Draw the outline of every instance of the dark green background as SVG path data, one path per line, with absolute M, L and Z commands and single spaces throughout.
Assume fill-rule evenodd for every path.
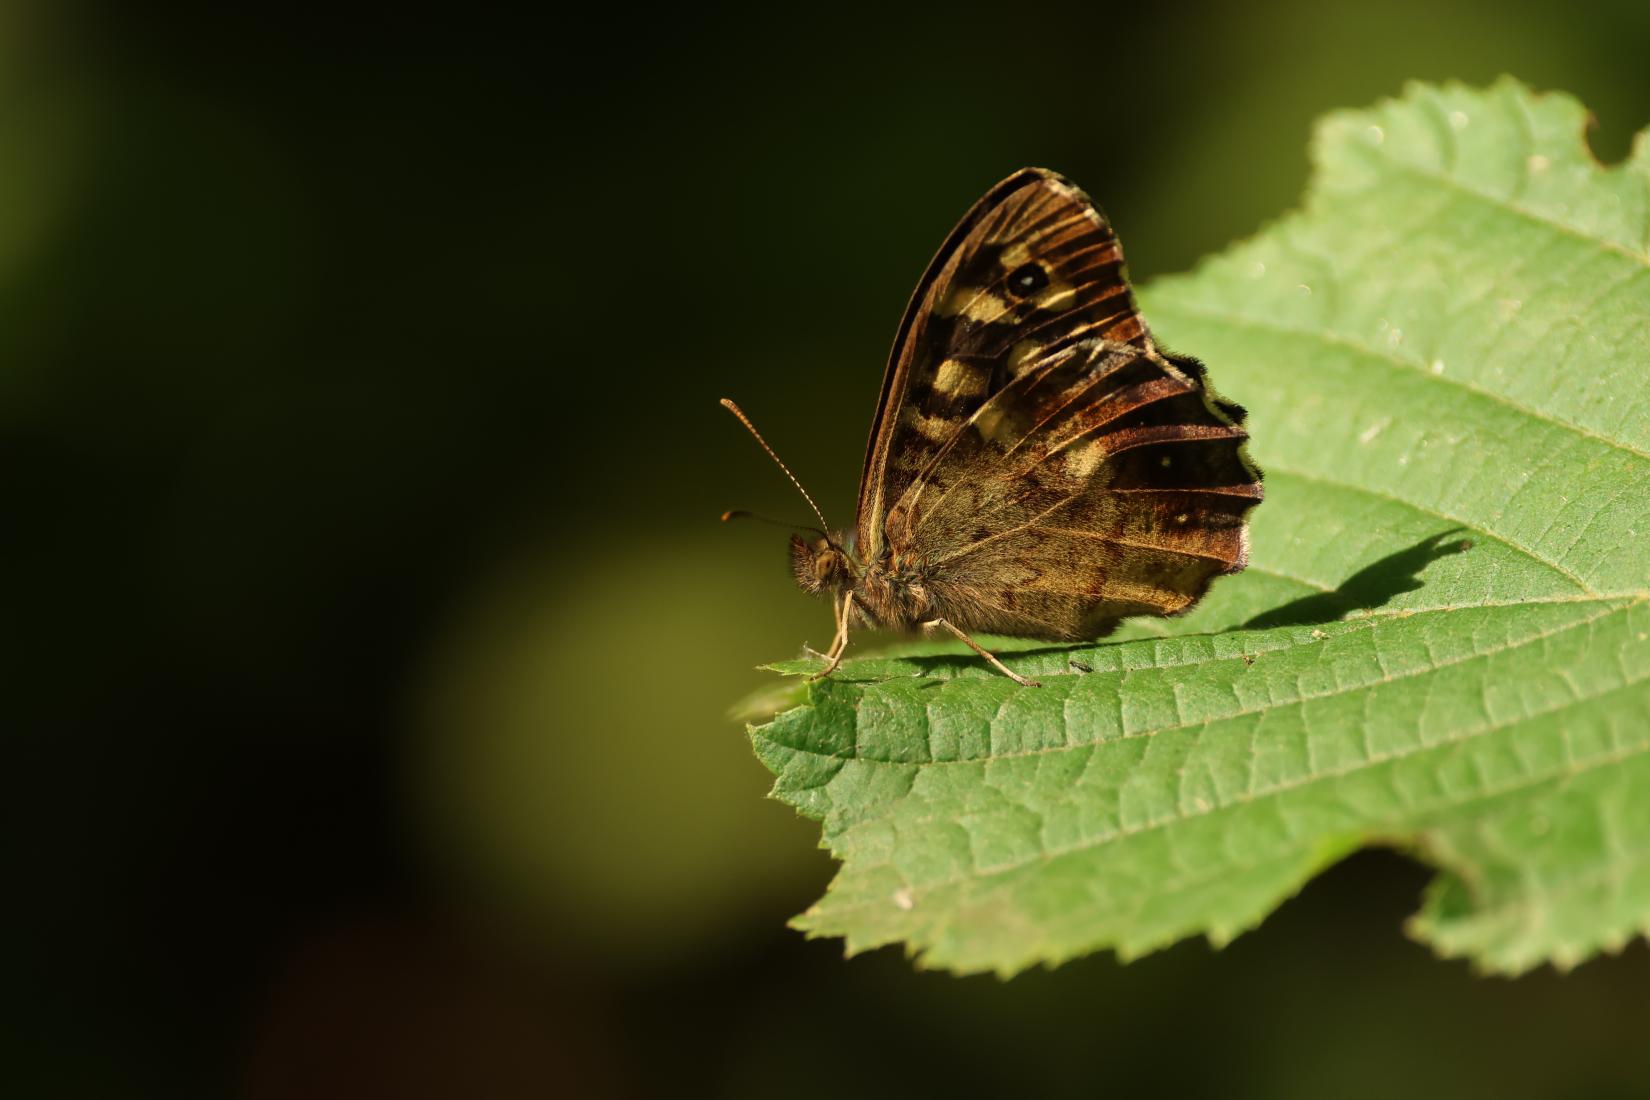
M 783 928 L 830 874 L 814 829 L 774 802 L 727 705 L 767 679 L 752 666 L 829 640 L 829 612 L 789 586 L 780 531 L 715 523 L 730 505 L 801 517 L 802 504 L 715 400 L 737 396 L 839 524 L 847 522 L 886 345 L 914 280 L 952 221 L 985 187 L 1025 163 L 1067 172 L 1109 208 L 1139 280 L 1182 269 L 1287 210 L 1302 189 L 1311 119 L 1398 91 L 1406 79 L 1523 80 L 1574 92 L 1599 115 L 1594 148 L 1615 159 L 1650 116 L 1650 9 L 1641 3 L 1462 2 L 1054 5 L 652 15 L 621 6 L 528 19 L 477 9 L 38 3 L 0 7 L 0 333 L 12 763 L 5 769 L 8 889 L 0 1059 L 9 1094 L 35 1096 L 649 1096 L 695 1086 L 726 1095 L 1139 1094 L 1293 1097 L 1645 1095 L 1650 951 L 1512 982 L 1479 979 L 1402 938 L 1427 873 L 1391 854 L 1355 856 L 1223 953 L 1192 942 L 1126 967 L 1100 956 L 1009 983 L 916 973 L 892 950 L 852 962 Z

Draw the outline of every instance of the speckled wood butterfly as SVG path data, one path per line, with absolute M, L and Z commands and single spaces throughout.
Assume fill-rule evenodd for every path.
M 1247 554 L 1246 514 L 1262 498 L 1261 473 L 1244 455 L 1244 409 L 1212 394 L 1199 361 L 1160 350 L 1134 304 L 1117 239 L 1105 217 L 1082 191 L 1054 172 L 1025 168 L 991 189 L 954 228 L 924 273 L 900 324 L 881 390 L 862 475 L 855 528 L 851 533 L 831 532 L 822 515 L 814 538 L 791 537 L 793 572 L 804 591 L 832 595 L 837 629 L 822 677 L 837 669 L 854 626 L 949 631 L 1021 685 L 1034 686 L 972 640 L 969 631 L 1057 640 L 1098 639 L 1128 616 L 1182 614 L 1204 594 L 1213 577 L 1242 570 Z M 741 411 L 724 401 L 779 462 Z

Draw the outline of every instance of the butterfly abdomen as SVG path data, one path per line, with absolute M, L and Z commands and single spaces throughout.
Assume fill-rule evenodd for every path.
M 924 563 L 923 583 L 935 613 L 967 629 L 1051 639 L 1089 639 L 1108 633 L 1121 618 L 1137 615 L 1176 615 L 1192 607 L 1214 576 L 1241 568 L 1245 554 L 1243 517 L 1261 495 L 1258 474 L 1242 455 L 1241 411 L 1210 396 L 1199 365 L 1162 356 L 1154 350 L 1100 340 L 1085 342 L 1045 361 L 998 393 L 957 430 L 932 474 L 919 479 L 889 512 L 884 531 L 894 553 Z

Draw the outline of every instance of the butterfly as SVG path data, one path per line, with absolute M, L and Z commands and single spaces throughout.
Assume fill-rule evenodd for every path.
M 1213 394 L 1201 362 L 1160 349 L 1134 303 L 1116 233 L 1090 198 L 1058 173 L 1028 167 L 996 185 L 967 212 L 934 256 L 907 306 L 887 365 L 863 467 L 854 529 L 834 533 L 811 497 L 734 402 L 723 400 L 808 500 L 822 526 L 790 539 L 792 569 L 802 590 L 832 596 L 836 630 L 820 679 L 837 670 L 855 627 L 949 632 L 1020 685 L 1036 687 L 975 641 L 970 631 L 1068 642 L 1099 638 L 1128 616 L 1181 614 L 1196 604 L 1216 576 L 1238 572 L 1247 562 L 1247 514 L 1262 497 L 1262 475 L 1245 454 L 1245 410 Z

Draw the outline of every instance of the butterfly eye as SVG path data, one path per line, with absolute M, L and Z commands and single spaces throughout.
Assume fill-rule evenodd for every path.
M 1019 297 L 1026 297 L 1046 287 L 1049 282 L 1048 275 L 1040 265 L 1034 262 L 1028 262 L 1015 269 L 1007 276 L 1007 286 L 1010 292 Z

